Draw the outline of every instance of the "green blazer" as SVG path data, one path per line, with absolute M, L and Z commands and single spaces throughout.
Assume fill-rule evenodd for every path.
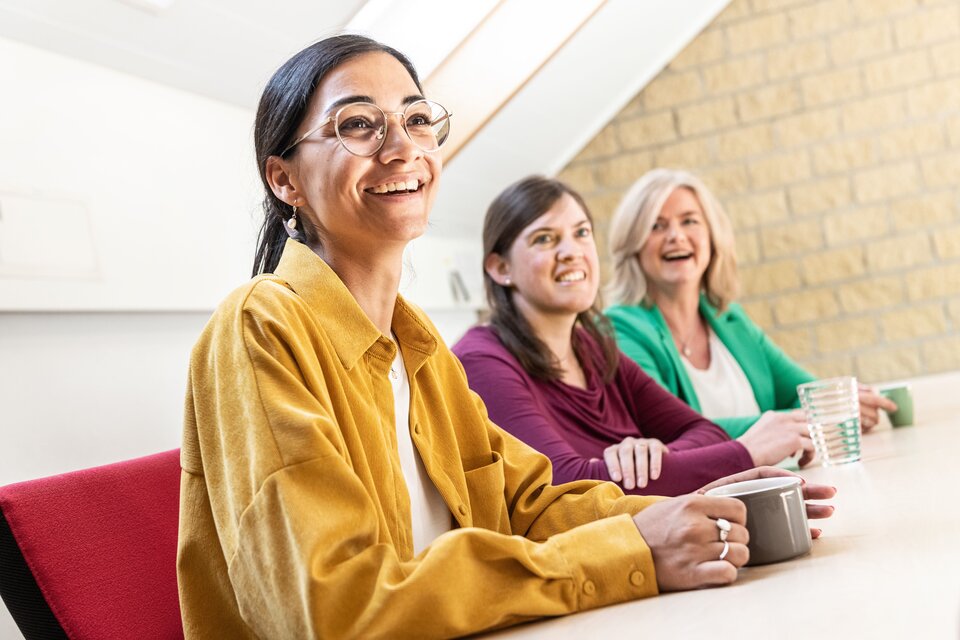
M 714 332 L 740 365 L 753 390 L 760 411 L 791 409 L 800 406 L 795 386 L 815 378 L 794 362 L 748 317 L 740 305 L 732 302 L 724 313 L 720 313 L 701 295 L 700 312 Z M 655 380 L 698 412 L 702 409 L 663 316 L 656 306 L 630 305 L 617 305 L 605 311 L 614 326 L 619 347 L 629 357 L 635 361 Z M 741 435 L 761 416 L 755 415 L 719 419 L 715 420 L 733 439 Z

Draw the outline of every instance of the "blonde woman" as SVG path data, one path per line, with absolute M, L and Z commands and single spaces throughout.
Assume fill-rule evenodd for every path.
M 610 231 L 610 247 L 615 271 L 609 294 L 614 305 L 606 311 L 615 329 L 620 348 L 660 384 L 725 429 L 731 437 L 765 438 L 780 430 L 802 431 L 806 428 L 795 387 L 814 378 L 774 344 L 734 301 L 738 288 L 732 226 L 721 205 L 700 180 L 684 170 L 655 169 L 642 176 L 625 195 L 614 214 Z M 878 423 L 879 409 L 896 410 L 896 406 L 867 387 L 860 387 L 861 424 L 866 431 Z

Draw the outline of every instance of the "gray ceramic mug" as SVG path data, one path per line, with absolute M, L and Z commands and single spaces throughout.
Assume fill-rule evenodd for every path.
M 713 488 L 705 493 L 710 496 L 733 497 L 743 502 L 747 509 L 747 527 L 750 538 L 749 542 L 750 558 L 747 565 L 759 565 L 782 561 L 810 552 L 812 541 L 799 477 L 773 477 L 740 482 Z

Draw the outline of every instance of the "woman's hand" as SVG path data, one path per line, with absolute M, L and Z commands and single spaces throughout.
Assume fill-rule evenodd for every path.
M 749 555 L 747 544 L 749 535 L 745 527 L 746 509 L 742 502 L 733 498 L 704 496 L 693 494 L 654 503 L 633 516 L 633 520 L 650 549 L 653 557 L 658 586 L 661 591 L 674 591 L 729 584 L 736 580 L 738 568 L 747 562 Z M 717 518 L 724 518 L 732 524 L 727 539 L 729 549 L 724 559 L 720 559 L 723 548 L 717 524 Z
M 889 412 L 895 412 L 898 408 L 896 404 L 891 400 L 875 392 L 870 386 L 860 384 L 859 389 L 860 415 L 862 432 L 868 431 L 877 425 L 879 421 L 879 409 Z
M 813 459 L 814 447 L 810 437 L 804 412 L 800 410 L 781 413 L 770 411 L 763 413 L 760 419 L 750 427 L 748 431 L 737 439 L 746 448 L 756 466 L 775 464 L 788 457 L 802 450 L 801 466 L 808 463 Z
M 697 493 L 702 494 L 713 488 L 737 482 L 769 477 L 801 477 L 803 495 L 806 500 L 824 500 L 834 497 L 837 492 L 836 488 L 830 486 L 817 484 L 809 484 L 800 476 L 789 471 L 774 467 L 758 467 L 743 472 L 722 478 L 703 487 Z M 823 505 L 806 503 L 806 511 L 809 519 L 820 519 L 830 517 L 834 512 L 835 508 L 830 505 Z M 813 538 L 819 537 L 823 531 L 818 528 L 811 528 L 811 534 Z
M 608 473 L 613 481 L 621 483 L 625 489 L 645 488 L 650 480 L 655 480 L 659 478 L 662 466 L 662 458 L 670 449 L 659 440 L 654 438 L 647 439 L 643 438 L 626 437 L 621 443 L 607 447 L 604 451 L 604 460 L 606 464 Z

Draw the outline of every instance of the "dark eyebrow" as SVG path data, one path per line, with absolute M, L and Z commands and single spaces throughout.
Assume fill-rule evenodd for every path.
M 357 95 L 352 95 L 339 98 L 326 108 L 325 112 L 329 113 L 329 112 L 334 111 L 343 106 L 349 104 L 363 102 L 373 102 L 373 98 L 369 96 Z
M 555 233 L 555 229 L 552 227 L 543 227 L 539 227 L 531 230 L 523 234 L 523 238 L 530 239 L 537 235 L 545 232 L 550 233 Z
M 541 227 L 533 229 L 526 235 L 533 235 L 542 232 L 552 232 L 554 229 L 551 227 Z
M 326 108 L 325 113 L 329 113 L 335 111 L 344 105 L 364 102 L 376 104 L 374 100 L 371 96 L 359 95 L 353 95 L 340 98 L 336 100 Z M 403 99 L 402 104 L 405 106 L 424 99 L 422 95 L 410 95 Z
M 539 233 L 544 232 L 555 232 L 555 227 L 545 226 L 543 227 L 535 228 L 527 233 L 525 237 L 530 237 Z M 592 227 L 592 224 L 589 219 L 585 217 L 580 221 L 573 225 L 574 228 L 578 228 L 587 225 Z

